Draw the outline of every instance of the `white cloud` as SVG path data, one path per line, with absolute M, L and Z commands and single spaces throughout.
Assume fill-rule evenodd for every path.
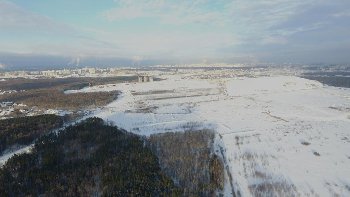
M 100 55 L 104 53 L 113 54 L 115 46 L 111 45 L 109 41 L 102 38 L 96 38 L 89 35 L 90 30 L 64 23 L 59 22 L 43 15 L 35 13 L 29 10 L 25 9 L 10 1 L 4 0 L 0 0 L 0 29 L 1 33 L 5 33 L 10 39 L 0 38 L 1 45 L 0 52 L 6 52 L 20 54 L 43 54 L 48 55 L 79 56 L 85 56 Z M 12 31 L 19 35 L 17 40 L 11 37 Z
M 117 32 L 113 33 L 107 32 L 101 33 L 99 37 L 103 37 L 104 39 L 109 40 L 112 44 L 120 46 L 112 53 L 128 57 L 142 57 L 142 59 L 167 58 L 187 57 L 210 56 L 220 56 L 216 51 L 218 47 L 225 47 L 233 44 L 237 44 L 237 40 L 232 34 L 223 32 L 202 32 L 199 34 L 195 34 L 181 31 L 165 32 L 153 32 L 155 31 L 147 32 L 146 31 L 141 33 L 135 32 L 127 34 Z M 104 54 L 111 54 L 111 51 Z
M 190 24 L 203 24 L 214 25 L 215 28 L 225 27 L 225 30 L 230 29 L 231 33 L 238 37 L 244 37 L 251 41 L 253 36 L 255 41 L 257 37 L 265 38 L 282 31 L 279 29 L 275 29 L 275 27 L 287 21 L 291 18 L 303 12 L 317 3 L 322 3 L 323 0 L 260 0 L 259 1 L 253 0 L 217 0 L 216 3 L 221 5 L 221 9 L 213 9 L 207 5 L 214 2 L 206 0 L 188 1 L 181 0 L 177 1 L 157 0 L 142 0 L 138 1 L 122 0 L 117 0 L 116 6 L 104 12 L 103 15 L 108 21 L 119 21 L 143 18 L 152 18 L 162 23 L 175 25 Z M 294 31 L 289 30 L 290 33 L 298 33 L 297 29 Z M 300 29 L 302 27 L 296 27 Z
M 275 28 L 284 23 L 313 6 L 316 0 L 246 0 L 222 0 L 212 1 L 204 0 L 190 1 L 180 0 L 176 1 L 158 0 L 142 0 L 138 1 L 122 0 L 116 1 L 116 6 L 104 12 L 103 15 L 109 22 L 129 21 L 147 18 L 165 24 L 178 25 L 178 32 L 155 32 L 149 33 L 142 30 L 142 33 L 123 35 L 117 33 L 107 36 L 108 40 L 112 40 L 129 52 L 146 57 L 155 56 L 169 56 L 182 57 L 186 56 L 195 57 L 219 57 L 236 56 L 227 48 L 236 48 L 242 44 L 249 45 L 255 44 L 266 45 L 284 45 L 288 44 L 288 36 L 304 31 L 313 30 L 321 26 L 313 24 L 309 26 L 304 25 L 293 28 Z M 204 24 L 212 28 L 202 32 L 192 33 L 181 28 L 186 24 L 190 24 L 194 26 L 197 24 Z M 210 6 L 213 2 L 219 4 L 219 8 L 215 9 Z
M 237 0 L 230 3 L 227 7 L 229 19 L 231 17 L 233 25 L 237 26 L 238 31 L 255 36 L 258 34 L 266 34 L 275 33 L 274 30 L 278 29 L 276 27 L 288 21 L 292 18 L 304 12 L 311 7 L 313 7 L 316 0 L 292 0 L 294 1 L 286 0 L 258 0 L 260 1 L 252 0 Z
M 350 10 L 346 10 L 348 11 L 343 11 L 333 14 L 332 16 L 337 18 L 346 17 L 350 17 Z
M 280 45 L 282 44 L 286 44 L 288 43 L 288 39 L 282 36 L 266 36 L 268 37 L 263 38 L 261 42 L 263 44 L 276 44 Z
M 294 29 L 273 29 L 278 25 L 285 22 L 305 9 L 317 0 L 262 0 L 258 1 L 252 0 L 219 0 L 215 1 L 203 0 L 188 1 L 184 0 L 171 1 L 163 0 L 141 0 L 137 1 L 127 0 L 117 0 L 115 7 L 109 9 L 102 14 L 106 20 L 114 22 L 148 18 L 164 24 L 176 25 L 180 28 L 176 31 L 162 30 L 150 30 L 144 29 L 129 33 L 112 31 L 106 32 L 90 28 L 89 32 L 94 31 L 94 38 L 77 38 L 69 43 L 39 43 L 35 46 L 30 45 L 28 49 L 20 49 L 30 51 L 34 49 L 38 53 L 63 54 L 82 57 L 87 56 L 115 56 L 132 58 L 141 56 L 142 59 L 163 57 L 167 58 L 196 57 L 202 58 L 234 56 L 236 55 L 222 49 L 238 46 L 243 43 L 247 44 L 256 43 L 264 45 L 279 44 L 288 44 L 288 36 L 314 27 L 298 27 Z M 58 27 L 57 23 L 48 18 L 25 10 L 5 0 L 0 6 L 0 16 L 7 16 L 0 20 L 0 25 L 24 26 L 29 25 L 33 27 L 45 26 L 50 28 Z M 193 26 L 197 24 L 206 25 L 212 28 L 199 32 L 190 32 L 183 28 L 186 23 Z M 220 8 L 215 9 L 210 6 L 218 3 Z
M 129 19 L 146 18 L 156 18 L 165 23 L 175 24 L 198 23 L 223 24 L 228 25 L 237 25 L 237 24 L 256 27 L 256 26 L 268 28 L 272 26 L 283 22 L 287 20 L 292 16 L 297 14 L 318 1 L 314 0 L 258 0 L 218 0 L 215 2 L 223 7 L 220 9 L 214 9 L 209 6 L 214 1 L 202 0 L 190 1 L 180 0 L 176 1 L 158 0 L 141 0 L 137 1 L 123 0 L 117 0 L 115 7 L 108 10 L 103 13 L 103 16 L 110 21 L 117 21 Z
M 312 20 L 302 20 L 315 6 L 327 7 L 325 3 L 333 4 L 326 0 L 191 0 L 115 0 L 115 6 L 100 12 L 95 20 L 105 20 L 97 25 L 92 23 L 84 27 L 72 26 L 62 24 L 47 17 L 26 10 L 8 1 L 0 1 L 0 28 L 7 29 L 23 29 L 28 30 L 48 32 L 53 33 L 48 36 L 32 38 L 38 34 L 29 35 L 32 42 L 14 45 L 12 41 L 1 40 L 2 48 L 12 52 L 37 53 L 72 56 L 76 64 L 76 57 L 86 58 L 90 56 L 105 57 L 116 57 L 129 58 L 137 62 L 149 59 L 190 58 L 205 59 L 222 58 L 257 57 L 263 53 L 269 53 L 269 45 L 281 45 L 274 48 L 281 48 L 293 45 L 293 39 L 299 39 L 303 33 L 311 33 L 328 25 L 327 21 L 318 21 L 318 17 Z M 332 17 L 348 17 L 348 12 L 338 12 Z M 332 18 L 330 11 L 326 16 Z M 145 18 L 148 23 L 143 23 Z M 96 25 L 100 29 L 94 29 Z
M 300 26 L 296 28 L 285 28 L 281 30 L 277 30 L 276 32 L 281 35 L 284 36 L 288 36 L 299 33 L 304 32 L 316 30 L 321 28 L 327 25 L 329 23 L 325 22 L 316 22 L 318 23 L 313 23 L 306 26 Z
M 221 24 L 223 20 L 223 15 L 219 11 L 215 11 L 208 9 L 203 9 L 203 5 L 204 7 L 208 1 L 204 0 L 188 1 L 182 0 L 176 1 L 154 0 L 140 0 L 138 1 L 122 0 L 117 1 L 117 6 L 106 11 L 102 14 L 107 20 L 112 21 L 116 21 L 133 19 L 140 18 L 157 18 L 160 22 L 168 24 L 177 24 L 200 23 L 214 23 Z
M 56 22 L 45 16 L 34 13 L 26 10 L 9 1 L 0 1 L 0 28 L 13 29 L 24 29 L 27 31 L 31 30 L 36 31 L 58 31 L 63 32 L 70 28 L 63 24 Z

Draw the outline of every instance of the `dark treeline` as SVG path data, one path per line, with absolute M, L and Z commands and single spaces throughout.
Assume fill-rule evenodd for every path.
M 59 116 L 47 114 L 45 115 L 32 116 L 15 118 L 0 120 L 0 156 L 3 151 L 10 147 L 14 145 L 29 145 L 37 138 L 53 129 L 58 128 L 62 126 L 64 122 L 64 117 Z
M 350 77 L 340 76 L 304 76 L 302 77 L 307 79 L 314 80 L 315 80 L 320 82 L 326 85 L 337 87 L 343 87 L 350 88 Z
M 223 190 L 224 184 L 224 166 L 222 161 L 213 151 L 213 145 L 215 133 L 209 130 L 189 130 L 191 131 L 179 132 L 170 132 L 158 134 L 154 134 L 150 136 L 149 141 L 151 150 L 158 156 L 163 172 L 174 180 L 177 185 L 183 188 L 184 196 L 215 196 L 215 193 Z
M 116 77 L 96 78 L 76 78 L 54 79 L 9 79 L 4 83 L 0 83 L 0 90 L 15 90 L 19 91 L 14 93 L 0 95 L 0 102 L 4 102 L 8 101 L 25 104 L 31 107 L 35 106 L 44 109 L 48 108 L 70 110 L 77 110 L 104 106 L 116 99 L 118 95 L 118 91 L 106 92 L 93 92 L 85 93 L 65 94 L 64 90 L 79 89 L 91 85 L 99 85 L 111 83 L 119 83 L 127 81 L 131 82 L 136 80 L 136 76 L 120 76 Z
M 76 125 L 68 127 L 58 134 L 52 133 L 41 137 L 36 142 L 32 152 L 12 157 L 0 170 L 0 196 L 107 196 L 179 196 L 182 192 L 179 188 L 175 187 L 171 179 L 162 173 L 157 157 L 153 154 L 151 150 L 145 146 L 145 141 L 138 136 L 127 132 L 116 127 L 110 126 L 105 124 L 102 119 L 96 118 L 90 118 Z
M 0 101 L 10 101 L 18 103 L 22 103 L 32 107 L 35 106 L 44 109 L 50 108 L 51 109 L 55 109 L 76 110 L 104 106 L 111 102 L 117 98 L 119 93 L 118 91 L 104 92 L 96 92 L 82 93 L 66 94 L 61 91 L 54 89 L 41 89 L 39 90 L 34 90 L 14 93 L 10 94 L 0 95 Z
M 19 78 L 13 79 L 9 79 L 4 83 L 0 83 L 0 90 L 16 90 L 18 91 L 23 90 L 44 89 L 49 88 L 54 88 L 62 90 L 75 89 L 80 89 L 89 85 L 89 84 L 96 85 L 100 85 L 110 83 L 120 83 L 126 81 L 132 82 L 137 80 L 137 76 L 120 76 L 116 77 L 112 77 L 92 78 L 87 77 L 79 78 L 62 78 L 40 79 L 25 79 Z

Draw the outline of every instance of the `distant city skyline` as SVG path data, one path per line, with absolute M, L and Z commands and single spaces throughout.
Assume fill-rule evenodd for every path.
M 350 1 L 346 0 L 331 1 L 327 0 L 222 0 L 196 0 L 192 1 L 178 0 L 107 0 L 103 1 L 81 0 L 71 1 L 67 0 L 55 1 L 0 0 L 0 69 L 9 69 L 17 67 L 35 67 L 56 66 L 76 67 L 81 64 L 96 65 L 108 64 L 113 65 L 140 65 L 184 63 L 219 62 L 235 63 L 240 62 L 311 63 L 350 63 L 350 5 Z

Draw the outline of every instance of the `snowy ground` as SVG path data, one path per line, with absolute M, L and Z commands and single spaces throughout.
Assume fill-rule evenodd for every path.
M 198 128 L 202 127 L 215 129 L 219 135 L 219 144 L 225 148 L 225 155 L 228 168 L 232 176 L 232 184 L 237 192 L 244 196 L 256 196 L 260 194 L 267 196 L 350 196 L 350 89 L 344 89 L 324 86 L 317 82 L 295 77 L 283 76 L 271 77 L 224 79 L 183 79 L 179 76 L 167 76 L 166 80 L 146 83 L 116 84 L 86 88 L 76 91 L 70 91 L 65 93 L 122 90 L 121 97 L 107 106 L 97 111 L 94 115 L 109 121 L 132 132 L 148 136 L 153 133 Z M 225 195 L 230 196 L 228 188 Z
M 14 151 L 11 151 L 3 153 L 4 154 L 0 156 L 0 167 L 4 165 L 8 159 L 9 159 L 16 154 L 18 155 L 20 154 L 27 153 L 31 152 L 32 147 L 33 149 L 34 144 L 32 144 L 27 146 L 21 147 L 20 147 Z

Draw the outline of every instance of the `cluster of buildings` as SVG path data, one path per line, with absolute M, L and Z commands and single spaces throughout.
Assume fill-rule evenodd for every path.
M 149 75 L 138 75 L 138 82 L 142 83 L 145 82 L 153 82 L 153 77 Z
M 6 79 L 7 78 L 55 78 L 76 77 L 92 77 L 107 76 L 111 76 L 119 74 L 122 72 L 120 69 L 112 68 L 80 68 L 78 69 L 66 69 L 56 70 L 34 71 L 18 71 L 4 72 L 0 72 L 0 78 Z
M 58 70 L 54 70 L 40 71 L 41 75 L 48 77 L 63 76 L 76 75 L 81 76 L 90 75 L 88 74 L 93 75 L 97 73 L 97 70 L 99 71 L 98 73 L 103 73 L 103 71 L 98 70 L 100 69 L 92 68 L 83 68 L 81 69 L 76 69 L 72 70 L 68 69 Z

